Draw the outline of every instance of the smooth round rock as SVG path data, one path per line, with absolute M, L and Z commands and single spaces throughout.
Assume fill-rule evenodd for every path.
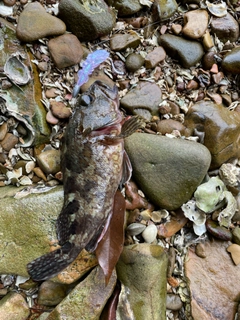
M 208 12 L 205 10 L 198 9 L 196 10 L 188 11 L 188 12 L 184 14 L 184 24 L 185 24 L 182 31 L 185 36 L 190 38 L 193 39 L 198 39 L 203 36 L 207 29 L 208 25 Z
M 179 208 L 184 203 L 188 201 L 198 186 L 202 181 L 210 166 L 211 158 L 208 149 L 199 143 L 185 140 L 143 133 L 136 133 L 125 139 L 125 148 L 129 156 L 133 169 L 133 177 L 147 198 L 153 203 L 165 209 L 172 210 Z
M 53 150 L 48 150 L 41 153 L 36 157 L 37 163 L 44 173 L 49 174 L 54 174 L 60 171 L 60 152 L 59 150 L 51 149 Z
M 222 67 L 224 70 L 233 74 L 240 74 L 240 47 L 233 48 L 230 52 L 225 55 L 222 61 Z
M 38 295 L 38 304 L 48 306 L 54 306 L 61 302 L 65 297 L 67 294 L 67 286 L 63 284 L 53 282 L 48 280 L 49 281 L 44 281 L 39 288 Z
M 118 12 L 118 16 L 125 16 L 132 15 L 142 9 L 142 5 L 140 4 L 139 0 L 106 0 L 106 3 L 110 6 L 114 7 Z
M 4 138 L 1 142 L 2 143 L 0 143 L 3 149 L 7 151 L 10 151 L 18 142 L 18 137 L 11 133 L 7 133 Z
M 237 40 L 239 36 L 239 25 L 238 23 L 230 13 L 227 13 L 227 15 L 223 17 L 219 18 L 215 17 L 212 17 L 211 24 L 211 30 L 212 34 L 216 34 L 219 39 L 224 43 L 228 41 L 232 42 L 237 41 Z
M 17 26 L 16 33 L 18 39 L 25 42 L 29 42 L 37 40 L 44 37 L 61 35 L 66 31 L 66 27 L 65 23 L 58 18 L 51 15 L 47 13 L 42 5 L 38 2 L 34 2 L 28 4 L 20 14 Z
M 63 102 L 59 101 L 50 101 L 50 109 L 54 117 L 55 117 L 59 119 L 66 119 L 70 117 L 71 113 L 71 109 L 67 107 L 66 106 Z
M 72 34 L 65 34 L 58 37 L 49 40 L 48 45 L 49 51 L 52 57 L 53 61 L 57 68 L 62 69 L 79 63 L 81 60 L 83 56 L 83 49 L 81 44 L 76 36 Z
M 161 132 L 163 135 L 167 133 L 171 134 L 173 130 L 177 130 L 183 135 L 184 135 L 186 128 L 181 122 L 171 119 L 164 119 L 166 120 L 162 120 L 157 123 L 157 132 Z
M 181 37 L 169 34 L 164 34 L 159 37 L 158 41 L 161 46 L 163 46 L 167 53 L 168 54 L 173 58 L 178 59 L 183 67 L 188 68 L 192 66 L 193 66 L 200 61 L 204 53 L 203 46 L 199 43 L 200 42 L 187 40 Z
M 73 34 L 77 36 L 80 41 L 89 41 L 93 40 L 110 33 L 114 26 L 116 21 L 115 15 L 112 9 L 108 7 L 106 3 L 102 0 L 81 1 L 77 0 L 61 0 L 59 3 L 59 16 L 66 24 L 68 28 Z
M 137 114 L 141 116 L 147 120 L 150 120 L 153 115 L 158 115 L 158 111 L 159 105 L 162 100 L 162 94 L 161 90 L 157 84 L 153 83 L 140 81 L 134 89 L 130 91 L 121 99 L 120 103 L 122 107 L 132 114 Z
M 176 11 L 178 7 L 178 5 L 176 1 L 174 0 L 163 0 L 165 1 L 159 0 L 155 0 L 157 1 L 154 1 L 151 9 L 152 11 L 152 16 L 154 21 L 164 21 L 170 18 Z
M 198 135 L 210 152 L 212 156 L 211 169 L 219 168 L 222 164 L 233 158 L 240 158 L 240 113 L 235 111 L 231 111 L 221 105 L 218 105 L 210 101 L 199 101 L 192 106 L 188 111 L 185 117 L 184 125 L 190 130 L 190 134 Z
M 142 233 L 142 236 L 146 243 L 152 243 L 155 239 L 156 241 L 157 232 L 157 228 L 155 224 L 151 224 L 146 227 Z
M 167 309 L 174 310 L 174 311 L 179 310 L 182 308 L 183 304 L 179 295 L 173 294 L 168 293 L 167 296 L 166 305 Z
M 144 59 L 141 55 L 136 53 L 132 53 L 127 57 L 125 62 L 127 70 L 131 71 L 129 72 L 134 72 L 141 68 L 142 67 L 144 63 Z

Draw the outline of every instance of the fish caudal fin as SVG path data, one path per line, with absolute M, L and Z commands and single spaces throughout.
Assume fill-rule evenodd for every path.
M 38 258 L 27 264 L 27 269 L 29 274 L 33 280 L 37 281 L 41 281 L 55 276 L 69 265 L 77 256 L 80 253 L 81 249 L 68 242 L 66 242 L 62 247 L 56 250 L 46 254 Z

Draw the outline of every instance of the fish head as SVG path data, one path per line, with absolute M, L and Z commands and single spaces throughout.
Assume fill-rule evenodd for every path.
M 83 93 L 78 99 L 76 103 L 76 111 L 80 117 L 80 121 L 81 131 L 89 130 L 93 131 L 112 126 L 118 124 L 122 121 L 122 116 L 119 107 L 118 91 L 116 85 L 112 88 L 106 84 L 100 81 L 95 81 L 86 92 Z

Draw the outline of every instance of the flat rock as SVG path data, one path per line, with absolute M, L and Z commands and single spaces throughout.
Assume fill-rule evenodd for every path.
M 56 68 L 62 69 L 79 63 L 81 60 L 83 56 L 83 49 L 81 44 L 76 36 L 72 34 L 65 34 L 49 40 L 48 45 L 49 51 L 52 57 L 54 64 L 58 67 Z
M 164 34 L 159 37 L 158 41 L 161 46 L 163 46 L 167 53 L 168 54 L 173 58 L 178 59 L 183 67 L 188 68 L 192 66 L 193 66 L 200 61 L 204 53 L 203 46 L 199 43 L 200 42 L 187 40 L 181 37 L 169 34 Z
M 173 210 L 178 208 L 190 199 L 193 193 L 202 181 L 209 168 L 211 157 L 208 149 L 199 143 L 189 141 L 185 140 L 143 133 L 136 133 L 125 139 L 125 148 L 129 156 L 133 169 L 133 178 L 149 200 L 162 208 Z
M 115 7 L 118 11 L 118 16 L 125 16 L 132 15 L 142 9 L 142 5 L 140 4 L 139 0 L 106 0 L 106 3 L 110 6 Z
M 231 42 L 237 41 L 237 40 L 239 36 L 239 25 L 238 23 L 230 13 L 227 13 L 227 15 L 223 17 L 219 18 L 215 17 L 212 17 L 210 27 L 211 25 L 211 31 L 212 33 L 217 35 L 217 36 L 221 41 L 225 43 L 229 40 Z
M 185 260 L 185 274 L 188 279 L 188 283 L 191 295 L 191 309 L 194 320 L 216 320 L 223 319 L 234 320 L 238 305 L 239 298 L 240 276 L 240 268 L 235 266 L 231 259 L 230 255 L 226 250 L 230 243 L 231 242 L 216 240 L 213 240 L 205 242 L 205 253 L 206 257 L 204 259 L 197 256 L 192 249 L 188 250 L 187 258 Z
M 110 46 L 111 50 L 116 51 L 122 51 L 128 48 L 136 48 L 140 43 L 141 42 L 140 37 L 136 34 L 132 34 L 126 33 L 124 34 L 115 34 L 111 37 L 110 42 Z
M 0 231 L 1 235 L 0 242 L 0 256 L 1 254 L 0 274 L 16 274 L 27 277 L 28 275 L 26 268 L 26 264 L 45 253 L 49 252 L 51 243 L 53 240 L 57 241 L 55 227 L 55 222 L 63 204 L 63 193 L 62 186 L 57 187 L 48 192 L 30 195 L 19 199 L 12 198 L 19 190 L 19 188 L 9 186 L 0 189 L 1 206 L 0 211 Z
M 125 246 L 118 262 L 117 269 L 118 278 L 125 287 L 129 288 L 129 292 L 128 299 L 135 318 L 139 320 L 166 320 L 166 297 L 167 269 L 168 259 L 166 254 L 161 246 L 144 243 L 127 246 Z M 124 319 L 125 317 L 120 318 Z
M 18 319 L 27 320 L 30 314 L 30 311 L 27 303 L 23 296 L 19 293 L 15 292 L 9 292 L 6 296 L 1 299 L 0 304 L 0 320 L 16 320 Z
M 47 150 L 42 152 L 38 155 L 36 157 L 37 163 L 44 173 L 49 174 L 54 174 L 60 171 L 60 150 L 53 149 L 51 150 Z
M 193 131 L 201 137 L 203 144 L 207 147 L 211 154 L 212 158 L 211 169 L 219 168 L 224 163 L 233 158 L 239 158 L 240 154 L 240 114 L 235 111 L 231 111 L 221 105 L 218 105 L 210 101 L 199 101 L 189 109 L 186 115 L 184 124 L 193 134 Z
M 39 39 L 44 37 L 61 35 L 66 31 L 66 27 L 65 23 L 58 18 L 51 15 L 47 13 L 42 5 L 38 2 L 34 2 L 28 4 L 20 14 L 17 26 L 16 33 L 17 37 L 22 41 L 27 42 L 31 42 Z
M 188 12 L 184 14 L 184 24 L 185 24 L 182 31 L 185 36 L 190 38 L 193 39 L 197 39 L 203 36 L 207 29 L 208 25 L 208 11 L 199 9 L 197 10 L 188 11 Z
M 159 0 L 155 0 L 153 3 L 151 10 L 152 10 L 153 16 L 153 20 L 156 21 L 164 21 L 170 18 L 176 11 L 178 7 L 178 5 L 176 1 L 174 0 L 163 0 L 165 1 Z
M 240 47 L 235 47 L 237 48 L 233 48 L 230 52 L 225 55 L 222 61 L 222 67 L 224 70 L 233 74 L 240 74 Z
M 49 315 L 47 319 L 50 320 L 65 320 L 67 315 L 67 320 L 86 319 L 98 320 L 105 305 L 107 301 L 111 295 L 114 289 L 117 280 L 116 271 L 114 270 L 112 275 L 106 287 L 105 284 L 105 277 L 101 268 L 98 266 L 81 282 L 77 285 L 75 287 L 68 295 Z
M 93 40 L 110 33 L 115 24 L 116 19 L 113 10 L 108 7 L 106 3 L 102 0 L 83 1 L 73 0 L 72 1 L 66 0 L 61 0 L 59 4 L 59 16 L 66 24 L 69 30 L 81 40 L 79 41 L 89 41 Z
M 140 81 L 135 88 L 130 91 L 121 99 L 120 103 L 121 107 L 125 109 L 131 114 L 136 114 L 141 116 L 149 121 L 153 115 L 158 115 L 158 111 L 159 105 L 162 100 L 162 94 L 161 90 L 157 84 L 153 83 Z
M 145 67 L 148 68 L 155 68 L 159 63 L 165 59 L 166 55 L 166 53 L 164 49 L 160 46 L 159 46 L 155 48 L 150 53 L 149 52 L 145 58 Z

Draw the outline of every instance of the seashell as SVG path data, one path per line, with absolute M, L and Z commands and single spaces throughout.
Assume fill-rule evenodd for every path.
M 150 243 L 151 243 L 156 239 L 157 233 L 157 229 L 156 225 L 152 224 L 148 226 L 147 226 L 143 232 L 142 231 L 142 236 L 145 241 L 145 242 Z
M 222 17 L 226 16 L 227 12 L 227 4 L 224 2 L 223 2 L 216 4 L 211 3 L 208 1 L 206 1 L 206 4 L 208 9 L 211 14 L 217 17 Z
M 4 66 L 4 72 L 6 75 L 14 84 L 19 85 L 24 85 L 28 83 L 31 78 L 29 70 L 27 66 L 21 62 L 19 58 L 14 54 L 7 59 L 7 60 Z
M 129 225 L 126 229 L 127 233 L 132 236 L 135 236 L 141 233 L 145 230 L 146 226 L 140 223 L 133 223 Z

